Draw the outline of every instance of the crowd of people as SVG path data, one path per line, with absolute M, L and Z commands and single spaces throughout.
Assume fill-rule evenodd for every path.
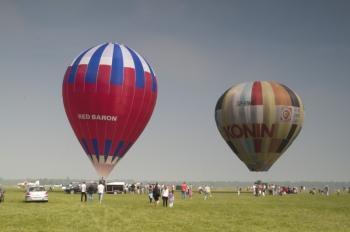
M 151 204 L 158 206 L 162 200 L 162 206 L 171 208 L 174 206 L 175 198 L 175 191 L 178 190 L 181 192 L 181 199 L 191 199 L 193 196 L 193 186 L 184 182 L 180 185 L 176 186 L 175 185 L 159 184 L 160 183 L 141 185 L 143 184 L 133 184 L 126 186 L 123 192 L 126 193 L 135 193 L 140 194 L 147 193 L 150 205 Z M 254 196 L 278 195 L 295 194 L 306 190 L 305 186 L 296 187 L 280 186 L 273 184 L 269 184 L 260 182 L 256 182 L 246 190 L 252 192 Z M 93 201 L 93 195 L 96 191 L 92 184 L 81 183 L 81 202 Z M 198 186 L 198 193 L 204 195 L 204 201 L 212 197 L 210 185 L 203 186 Z M 102 203 L 103 197 L 106 188 L 106 184 L 102 179 L 97 186 L 97 191 L 99 203 Z M 309 193 L 313 194 L 320 193 L 329 196 L 330 190 L 328 186 L 326 186 L 322 189 L 312 188 Z M 243 189 L 239 187 L 237 190 L 237 195 L 239 196 Z M 336 194 L 340 195 L 340 190 L 338 190 Z M 346 189 L 350 192 L 350 189 Z
M 173 185 L 169 186 L 165 185 L 160 185 L 157 183 L 153 185 L 151 183 L 148 187 L 148 195 L 150 204 L 154 203 L 155 206 L 159 205 L 160 196 L 162 199 L 163 207 L 168 207 L 172 208 L 174 204 L 175 198 L 175 194 L 174 196 L 175 190 L 175 186 Z
M 281 196 L 289 194 L 294 194 L 306 192 L 306 186 L 298 186 L 300 187 L 292 186 L 279 186 L 274 184 L 270 184 L 258 182 L 259 183 L 255 183 L 252 187 L 247 189 L 247 191 L 251 191 L 255 197 L 256 196 L 275 195 L 279 195 Z M 309 193 L 313 195 L 318 194 L 329 196 L 331 193 L 330 187 L 328 185 L 324 185 L 326 186 L 319 188 L 313 187 L 309 189 Z M 350 193 L 350 188 L 343 187 L 343 192 L 347 192 Z M 335 192 L 339 196 L 341 192 L 341 189 L 336 189 Z M 239 195 L 241 190 L 237 190 L 237 194 Z
M 252 192 L 254 196 L 264 196 L 268 194 L 269 195 L 279 195 L 294 194 L 298 193 L 298 189 L 297 187 L 283 186 L 279 186 L 274 184 L 260 183 L 255 183 L 252 187 Z
M 87 202 L 87 198 L 90 201 L 94 200 L 93 199 L 93 195 L 95 191 L 95 189 L 93 185 L 91 184 L 87 185 L 85 184 L 87 183 L 83 182 L 80 187 L 81 189 L 81 202 Z M 104 179 L 100 180 L 98 185 L 97 186 L 97 192 L 100 205 L 101 204 L 103 199 L 103 196 L 105 192 L 105 186 L 106 184 L 104 180 L 102 180 Z
M 155 206 L 159 205 L 161 198 L 163 207 L 168 207 L 168 205 L 171 209 L 174 205 L 175 197 L 175 192 L 177 188 L 175 185 L 169 185 L 163 184 L 161 185 L 157 183 L 155 184 L 151 184 L 147 185 L 149 203 L 152 204 L 152 202 Z M 193 196 L 193 189 L 192 185 L 188 185 L 185 181 L 182 184 L 178 186 L 178 188 L 181 192 L 181 199 L 185 200 L 186 199 L 191 199 Z M 212 197 L 211 190 L 208 184 L 203 188 L 200 186 L 198 189 L 199 194 L 204 194 L 204 200 L 206 200 L 211 197 Z

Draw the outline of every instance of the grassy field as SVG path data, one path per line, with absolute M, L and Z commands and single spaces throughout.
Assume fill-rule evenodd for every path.
M 49 192 L 49 203 L 23 203 L 24 195 L 23 191 L 16 189 L 8 189 L 6 193 L 6 199 L 4 203 L 0 203 L 0 232 L 39 231 L 86 231 L 90 232 L 103 231 L 144 231 L 148 232 L 163 231 L 179 231 L 183 232 L 216 231 L 224 232 L 229 231 L 321 231 L 350 231 L 350 194 L 332 195 L 328 197 L 320 195 L 298 194 L 300 195 L 255 197 L 249 194 L 243 194 L 239 197 L 232 193 L 214 193 L 211 199 L 204 201 L 202 195 L 195 194 L 193 199 L 181 200 L 180 195 L 176 195 L 174 208 L 163 208 L 160 204 L 157 208 L 149 204 L 147 195 L 106 195 L 101 205 L 97 202 L 96 195 L 93 202 L 80 203 L 80 195 L 71 195 L 60 192 Z

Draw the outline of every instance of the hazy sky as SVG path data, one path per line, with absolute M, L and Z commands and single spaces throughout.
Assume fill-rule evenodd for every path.
M 350 117 L 350 1 L 295 0 L 217 1 L 163 1 L 94 1 L 8 1 L 0 0 L 0 103 L 1 109 L 0 132 L 0 178 L 46 178 L 99 178 L 74 135 L 65 114 L 62 101 L 61 88 L 64 72 L 72 60 L 85 49 L 104 42 L 118 42 L 128 45 L 147 59 L 155 71 L 158 79 L 158 100 L 151 120 L 138 140 L 110 175 L 110 179 L 195 180 L 208 180 L 243 181 L 259 179 L 270 180 L 334 180 L 349 181 L 350 171 L 349 137 Z M 305 118 L 304 127 L 299 136 L 288 150 L 267 173 L 251 173 L 227 146 L 217 130 L 214 118 L 214 110 L 217 99 L 231 85 L 250 80 L 275 80 L 288 86 L 299 94 L 305 104 Z

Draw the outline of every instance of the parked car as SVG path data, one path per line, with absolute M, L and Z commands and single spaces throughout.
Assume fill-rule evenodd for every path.
M 64 190 L 65 192 L 66 193 L 73 194 L 81 192 L 81 188 L 79 184 L 71 184 L 67 186 L 66 186 Z
M 0 185 L 0 202 L 4 202 L 5 198 L 5 192 L 4 187 L 3 189 Z
M 26 192 L 25 195 L 25 201 L 28 202 L 40 201 L 44 202 L 48 202 L 48 193 L 43 186 L 35 186 L 33 187 L 29 187 Z
M 71 194 L 80 193 L 81 191 L 81 183 L 75 182 L 61 188 L 63 189 L 65 193 Z M 97 193 L 97 185 L 99 185 L 95 182 L 88 182 L 87 184 L 86 182 L 87 190 L 88 192 L 89 190 L 93 193 Z

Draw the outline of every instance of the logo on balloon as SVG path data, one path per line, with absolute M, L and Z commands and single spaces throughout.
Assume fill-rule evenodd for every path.
M 245 138 L 261 138 L 266 136 L 271 138 L 274 136 L 275 126 L 273 123 L 271 126 L 269 126 L 265 124 L 233 124 L 231 125 L 222 127 L 223 130 L 228 138 L 236 139 Z
M 81 120 L 90 120 L 107 121 L 115 121 L 113 122 L 117 121 L 117 116 L 107 115 L 91 114 L 78 114 L 78 118 Z
M 280 116 L 280 120 L 283 121 L 291 121 L 292 115 L 292 108 L 290 107 L 283 107 L 282 109 L 281 107 Z

